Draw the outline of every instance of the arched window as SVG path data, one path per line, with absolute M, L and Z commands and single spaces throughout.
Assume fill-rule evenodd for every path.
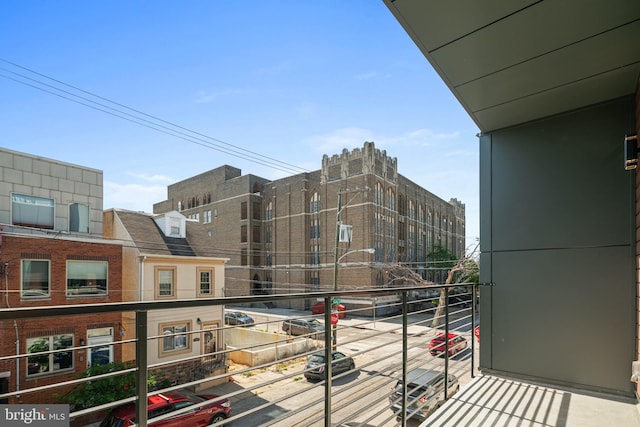
M 310 205 L 310 212 L 313 213 L 319 213 L 321 207 L 319 194 L 316 192 L 314 192 L 311 198 Z
M 387 205 L 387 209 L 388 207 L 392 211 L 396 209 L 395 196 L 395 194 L 392 188 L 387 189 L 387 201 L 386 199 Z
M 376 205 L 383 206 L 384 204 L 384 193 L 382 185 L 380 183 L 376 183 L 375 187 L 374 196 L 374 202 Z

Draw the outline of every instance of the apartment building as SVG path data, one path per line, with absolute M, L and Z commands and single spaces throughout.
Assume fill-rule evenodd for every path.
M 226 296 L 258 295 L 333 289 L 349 289 L 398 286 L 402 283 L 388 283 L 381 266 L 388 263 L 402 263 L 429 278 L 426 266 L 426 256 L 437 244 L 462 257 L 465 249 L 465 205 L 456 199 L 445 201 L 399 173 L 397 159 L 376 148 L 374 142 L 364 142 L 363 147 L 322 158 L 320 169 L 272 181 L 252 175 L 242 175 L 239 169 L 226 165 L 168 186 L 167 200 L 154 204 L 153 212 L 157 214 L 175 210 L 203 224 L 212 240 L 211 249 L 216 255 L 229 258 L 224 292 Z M 296 308 L 309 308 L 313 300 L 286 302 Z M 334 278 L 335 260 L 340 260 L 340 275 Z
M 84 304 L 103 304 L 122 300 L 121 274 L 122 264 L 122 244 L 102 239 L 102 171 L 8 150 L 0 149 L 0 271 L 2 279 L 0 308 L 36 307 Z M 30 391 L 37 388 L 73 379 L 90 365 L 121 360 L 120 347 L 114 344 L 122 338 L 121 315 L 117 313 L 97 316 L 77 316 L 26 322 L 22 320 L 0 322 L 0 392 L 15 393 L 12 397 L 3 399 L 3 403 L 53 403 L 53 397 L 49 390 Z

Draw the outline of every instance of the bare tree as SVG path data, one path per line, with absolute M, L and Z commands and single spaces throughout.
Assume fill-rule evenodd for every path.
M 478 273 L 479 267 L 477 262 L 474 257 L 478 248 L 478 243 L 472 251 L 459 260 L 455 261 L 455 264 L 448 269 L 447 276 L 444 285 L 450 285 L 456 283 L 463 283 L 468 282 L 471 277 L 476 278 Z M 442 286 L 443 285 L 427 280 L 423 279 L 421 275 L 407 266 L 403 265 L 395 265 L 384 269 L 389 282 L 401 285 L 414 285 L 428 287 Z M 432 327 L 438 327 L 443 321 L 446 304 L 446 291 L 444 286 L 440 290 L 438 305 L 432 321 Z

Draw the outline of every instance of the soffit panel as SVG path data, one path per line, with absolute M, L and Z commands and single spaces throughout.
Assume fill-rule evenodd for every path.
M 472 112 L 496 106 L 500 104 L 546 91 L 555 90 L 561 87 L 581 80 L 585 80 L 614 71 L 622 67 L 638 63 L 638 52 L 640 44 L 640 21 L 633 23 L 599 35 L 577 44 L 573 44 L 566 47 L 500 71 L 481 79 L 462 85 L 456 88 Z M 637 44 L 630 43 L 622 45 L 615 49 L 610 48 L 618 39 L 637 40 Z M 595 91 L 599 92 L 599 88 L 593 87 Z
M 613 0 L 606 2 L 577 0 L 528 2 L 512 2 L 508 0 L 494 0 L 487 3 L 402 0 L 383 0 L 482 131 L 486 132 L 635 93 L 638 80 L 637 67 L 640 62 L 640 0 Z M 611 81 L 607 79 L 626 79 L 622 81 Z
M 577 1 L 543 2 L 532 6 L 469 35 L 431 53 L 433 60 L 447 77 L 453 87 L 553 52 L 576 43 L 580 43 L 596 35 L 628 23 L 631 16 L 638 16 L 640 12 L 640 2 L 626 2 L 627 7 L 614 7 L 601 3 L 591 7 L 586 7 L 591 2 Z M 580 8 L 579 23 L 576 14 L 576 8 Z
M 570 85 L 563 86 L 552 91 L 547 91 L 475 112 L 473 116 L 481 130 L 495 130 L 534 120 L 596 104 L 603 101 L 622 97 L 634 93 L 637 79 L 640 72 L 640 63 L 633 66 L 621 68 L 602 75 L 595 76 L 591 79 L 578 81 Z
M 448 1 L 434 0 L 386 0 L 387 5 L 421 49 L 426 56 L 431 51 L 488 25 L 535 3 L 540 0 L 515 0 L 511 1 L 495 0 L 480 1 L 474 0 L 460 0 L 453 3 Z M 405 23 L 414 24 L 414 17 L 420 17 L 419 25 L 412 25 L 410 32 Z

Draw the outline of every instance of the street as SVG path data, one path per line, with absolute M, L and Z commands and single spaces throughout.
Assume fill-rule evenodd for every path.
M 368 318 L 349 317 L 338 322 L 337 350 L 355 358 L 356 370 L 334 377 L 331 396 L 332 424 L 341 425 L 391 426 L 397 424 L 396 417 L 390 408 L 389 397 L 393 386 L 402 375 L 402 319 L 394 318 L 373 320 Z M 325 391 L 324 382 L 310 383 L 303 376 L 306 356 L 267 366 L 248 371 L 246 366 L 230 364 L 230 373 L 234 381 L 209 391 L 221 394 L 232 393 L 233 424 L 241 426 L 324 426 Z M 428 344 L 438 331 L 432 327 L 429 314 L 409 315 L 407 347 L 408 370 L 418 367 L 444 370 L 445 358 L 429 355 Z M 470 314 L 468 310 L 451 319 L 451 328 L 465 338 L 469 347 L 449 359 L 449 372 L 455 374 L 461 386 L 470 381 L 471 344 L 472 340 Z M 283 318 L 304 316 L 309 317 L 308 313 L 284 310 L 272 311 L 242 309 L 256 320 L 255 328 L 272 332 L 279 332 Z M 240 374 L 234 375 L 237 370 L 246 370 Z

